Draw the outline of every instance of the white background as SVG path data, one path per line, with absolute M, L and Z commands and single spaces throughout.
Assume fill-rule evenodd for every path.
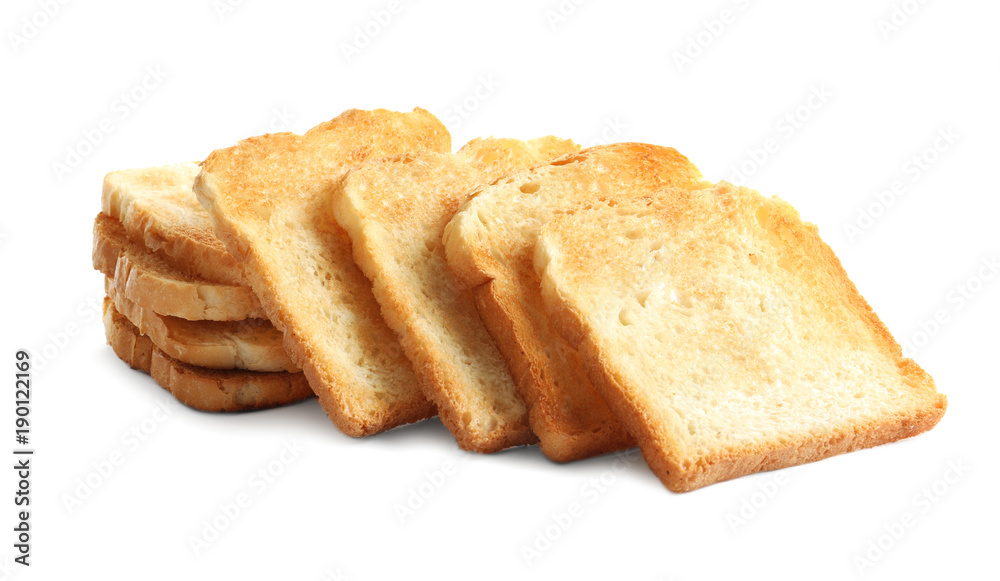
M 0 213 L 0 259 L 3 265 L 1 367 L 8 370 L 0 423 L 13 443 L 13 353 L 22 347 L 53 354 L 33 382 L 32 567 L 12 566 L 14 471 L 0 471 L 3 526 L 0 579 L 397 579 L 402 578 L 841 579 L 858 577 L 860 558 L 870 559 L 865 579 L 977 578 L 999 541 L 995 433 L 1000 281 L 979 279 L 981 261 L 998 259 L 997 136 L 1000 93 L 996 3 L 885 0 L 836 2 L 565 2 L 558 22 L 559 2 L 400 2 L 401 10 L 349 61 L 343 50 L 388 2 L 243 2 L 220 14 L 221 1 L 69 2 L 48 19 L 37 0 L 8 0 L 2 8 L 3 207 Z M 635 454 L 624 472 L 614 456 L 556 466 L 531 447 L 483 457 L 462 453 L 436 419 L 359 441 L 339 434 L 314 401 L 267 412 L 219 417 L 175 406 L 162 424 L 153 421 L 157 404 L 172 401 L 145 375 L 129 370 L 105 344 L 97 310 L 103 281 L 90 265 L 91 228 L 106 171 L 201 159 L 212 150 L 269 128 L 302 131 L 351 107 L 406 109 L 426 107 L 447 122 L 456 148 L 474 136 L 533 137 L 552 133 L 589 145 L 604 137 L 674 146 L 693 160 L 709 180 L 734 179 L 733 166 L 752 165 L 746 184 L 789 201 L 818 226 L 859 288 L 898 339 L 920 342 L 915 357 L 949 398 L 949 411 L 936 429 L 913 439 L 789 470 L 726 482 L 687 494 L 668 493 Z M 188 541 L 242 492 L 252 501 L 209 547 L 196 556 Z M 583 511 L 529 564 L 521 551 L 576 501 Z M 290 439 L 305 449 L 265 488 L 250 476 L 276 460 Z M 434 494 L 403 523 L 393 508 L 422 486 Z M 88 477 L 99 485 L 72 511 L 65 503 Z M 886 205 L 874 196 L 898 180 L 906 191 Z M 116 450 L 124 459 L 106 478 L 92 475 Z M 67 157 L 106 120 L 99 144 Z M 122 435 L 136 425 L 151 432 L 140 444 Z M 896 539 L 887 536 L 906 512 L 914 518 Z M 143 98 L 130 109 L 119 96 L 134 91 Z M 913 155 L 933 160 L 917 172 Z M 750 154 L 771 139 L 771 154 Z M 464 117 L 453 108 L 464 102 L 473 110 Z

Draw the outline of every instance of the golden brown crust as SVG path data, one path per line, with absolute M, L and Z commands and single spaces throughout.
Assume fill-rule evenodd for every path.
M 647 421 L 649 411 L 637 403 L 640 397 L 615 379 L 608 363 L 588 337 L 582 348 L 586 367 L 594 382 L 617 417 L 638 440 L 643 456 L 650 468 L 667 488 L 674 492 L 688 492 L 707 485 L 751 474 L 794 466 L 911 437 L 933 428 L 944 415 L 947 405 L 946 397 L 939 394 L 936 402 L 931 405 L 915 409 L 879 424 L 873 423 L 838 429 L 821 439 L 800 438 L 767 446 L 734 448 L 726 455 L 706 458 L 701 462 L 692 466 L 686 465 L 672 452 L 669 444 L 658 429 Z
M 103 313 L 103 319 L 107 341 L 117 356 L 131 367 L 148 373 L 151 366 L 152 353 L 155 348 L 149 338 L 144 336 L 121 315 L 117 312 L 110 298 L 105 298 L 102 305 Z
M 231 321 L 264 317 L 263 309 L 251 289 L 246 286 L 211 282 L 199 277 L 179 272 L 163 257 L 129 238 L 122 225 L 116 220 L 102 213 L 96 216 L 92 257 L 94 268 L 108 277 L 115 279 L 117 288 L 132 302 L 161 314 L 189 320 L 208 320 Z
M 154 349 L 150 372 L 154 380 L 177 398 L 181 403 L 198 410 L 209 412 L 235 412 L 268 409 L 301 401 L 314 395 L 302 373 L 216 370 L 201 368 L 182 363 L 171 358 L 158 349 Z
M 159 349 L 172 358 L 190 365 L 212 369 L 239 369 L 268 372 L 285 371 L 294 372 L 299 371 L 285 354 L 282 345 L 282 335 L 265 319 L 247 319 L 240 321 L 192 321 L 159 314 L 140 306 L 117 293 L 113 281 L 106 279 L 106 292 L 113 302 L 117 311 L 124 316 Z
M 334 424 L 351 437 L 368 435 L 432 416 L 436 409 L 421 393 L 411 367 L 394 336 L 382 320 L 369 283 L 350 258 L 350 239 L 324 212 L 330 188 L 346 170 L 372 156 L 382 157 L 399 153 L 450 150 L 450 137 L 442 124 L 425 110 L 417 109 L 411 114 L 351 110 L 300 135 L 281 133 L 247 139 L 230 148 L 214 151 L 204 162 L 194 187 L 199 200 L 212 217 L 214 231 L 243 268 L 244 274 L 274 325 L 284 333 L 284 349 L 302 370 Z
M 576 403 L 572 409 L 584 412 L 566 413 L 563 402 L 552 400 L 560 395 L 552 389 L 539 389 L 541 372 L 531 368 L 531 358 L 521 346 L 533 349 L 538 347 L 537 342 L 516 340 L 517 336 L 530 336 L 530 329 L 516 329 L 514 325 L 525 324 L 524 318 L 511 314 L 517 308 L 505 302 L 506 297 L 514 296 L 514 292 L 494 292 L 496 280 L 473 289 L 478 312 L 504 356 L 520 395 L 529 406 L 529 422 L 539 441 L 540 448 L 549 459 L 558 462 L 566 462 L 595 456 L 634 446 L 634 440 L 619 422 L 602 420 L 613 417 L 605 402 L 594 392 L 584 392 L 580 397 L 594 396 Z
M 476 223 L 478 218 L 473 210 L 480 205 L 476 198 L 487 199 L 491 196 L 511 197 L 517 188 L 506 187 L 513 183 L 517 185 L 534 182 L 551 174 L 555 180 L 572 180 L 579 182 L 567 186 L 583 195 L 572 202 L 572 207 L 587 202 L 611 202 L 647 194 L 663 187 L 683 187 L 698 188 L 707 185 L 697 167 L 675 149 L 642 143 L 616 143 L 610 145 L 593 147 L 539 164 L 531 168 L 511 175 L 502 183 L 480 188 L 456 215 L 446 236 L 455 237 L 455 244 L 448 244 L 448 258 L 450 266 L 468 286 L 475 287 L 495 279 L 517 279 L 503 245 L 517 242 L 501 235 L 496 239 L 490 238 Z
M 210 412 L 237 412 L 271 408 L 298 402 L 313 395 L 302 373 L 277 372 L 273 373 L 232 370 L 213 370 L 182 363 L 166 355 L 122 315 L 116 311 L 110 299 L 105 298 L 103 306 L 106 336 L 116 355 L 132 367 L 150 373 L 154 380 L 184 404 L 198 410 Z

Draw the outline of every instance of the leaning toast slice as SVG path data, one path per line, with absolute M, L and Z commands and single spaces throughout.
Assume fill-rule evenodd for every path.
M 282 133 L 250 138 L 230 148 L 217 150 L 205 160 L 194 187 L 200 201 L 212 217 L 214 231 L 243 268 L 245 278 L 259 298 L 270 320 L 284 333 L 285 347 L 294 362 L 302 369 L 329 416 L 342 431 L 353 436 L 367 435 L 432 416 L 435 408 L 422 394 L 411 366 L 394 335 L 383 321 L 368 280 L 352 260 L 350 238 L 329 216 L 329 199 L 333 185 L 351 166 L 372 158 L 397 154 L 451 151 L 450 136 L 442 124 L 426 110 L 418 109 L 410 113 L 352 110 L 301 135 Z
M 463 449 L 487 453 L 537 441 L 529 426 L 526 407 L 519 396 L 503 359 L 478 316 L 471 292 L 449 271 L 440 238 L 445 226 L 476 185 L 493 181 L 510 172 L 580 148 L 571 141 L 548 137 L 525 142 L 511 139 L 476 139 L 456 153 L 429 153 L 418 156 L 405 155 L 367 162 L 347 174 L 335 191 L 331 206 L 334 217 L 351 236 L 354 260 L 371 281 L 385 321 L 398 335 L 404 351 L 412 363 L 425 395 L 436 404 L 440 417 Z
M 724 183 L 700 191 L 668 190 L 643 200 L 584 209 L 558 217 L 543 227 L 535 255 L 545 301 L 555 326 L 580 351 L 588 373 L 615 414 L 635 436 L 650 467 L 670 490 L 685 491 L 746 474 L 799 464 L 912 436 L 934 426 L 946 410 L 946 398 L 935 390 L 933 379 L 912 360 L 903 357 L 899 346 L 847 276 L 833 251 L 820 239 L 816 226 L 802 221 L 795 210 L 784 202 Z
M 618 423 L 583 371 L 578 353 L 553 329 L 544 310 L 537 277 L 532 264 L 533 251 L 539 228 L 558 214 L 583 205 L 605 205 L 647 194 L 666 186 L 697 187 L 702 184 L 699 170 L 674 149 L 635 143 L 622 143 L 583 150 L 511 175 L 497 183 L 480 188 L 448 224 L 443 237 L 449 266 L 473 292 L 481 317 L 507 361 L 519 391 L 528 406 L 532 430 L 537 435 L 543 452 L 551 459 L 564 462 L 625 448 L 633 444 L 626 430 Z

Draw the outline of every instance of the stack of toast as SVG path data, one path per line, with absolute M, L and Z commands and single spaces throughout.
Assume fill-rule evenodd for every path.
M 135 170 L 116 171 L 105 177 L 101 212 L 94 221 L 93 266 L 105 276 L 104 322 L 107 339 L 117 355 L 132 367 L 148 372 L 162 386 L 187 405 L 205 411 L 242 411 L 271 407 L 299 401 L 313 395 L 302 373 L 291 361 L 282 347 L 282 336 L 264 316 L 258 300 L 243 282 L 239 267 L 212 232 L 207 213 L 198 204 L 191 186 L 199 170 L 197 164 L 190 163 Z
M 683 491 L 754 472 L 797 464 L 914 435 L 936 425 L 947 405 L 928 374 L 907 358 L 857 290 L 832 252 L 788 204 L 743 188 L 708 182 L 689 160 L 672 148 L 626 142 L 581 150 L 574 142 L 549 136 L 531 140 L 475 139 L 452 153 L 450 133 L 434 116 L 416 108 L 412 113 L 352 110 L 303 134 L 265 134 L 213 152 L 204 162 L 111 173 L 105 181 L 102 211 L 95 224 L 94 266 L 106 276 L 105 324 L 109 343 L 123 360 L 151 375 L 188 406 L 211 411 L 250 410 L 291 403 L 314 394 L 335 425 L 350 436 L 365 436 L 438 414 L 461 448 L 484 453 L 537 443 L 547 457 L 562 463 L 639 445 L 652 469 L 670 490 Z

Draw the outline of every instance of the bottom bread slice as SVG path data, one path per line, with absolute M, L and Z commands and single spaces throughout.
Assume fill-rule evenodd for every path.
M 107 340 L 118 357 L 132 367 L 149 373 L 157 383 L 176 397 L 181 403 L 198 410 L 212 412 L 229 412 L 267 409 L 301 401 L 314 395 L 302 373 L 276 372 L 258 372 L 238 370 L 218 370 L 199 367 L 180 362 L 163 353 L 124 316 L 116 310 L 111 300 L 106 298 L 103 305 L 103 318 Z

